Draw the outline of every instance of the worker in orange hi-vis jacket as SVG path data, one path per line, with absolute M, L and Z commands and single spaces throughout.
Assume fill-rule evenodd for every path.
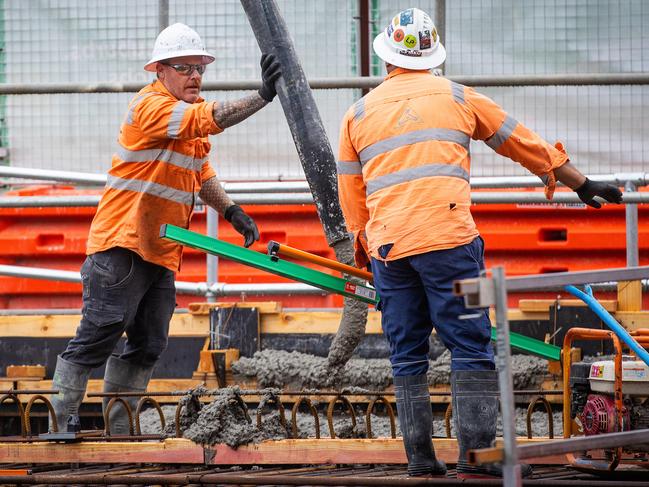
M 452 295 L 453 280 L 477 277 L 483 268 L 483 244 L 470 212 L 470 139 L 482 140 L 498 153 L 521 164 L 544 181 L 546 196 L 551 199 L 557 180 L 574 190 L 586 204 L 599 208 L 595 195 L 619 204 L 622 194 L 617 187 L 589 180 L 571 164 L 561 144 L 550 145 L 511 116 L 490 99 L 465 86 L 434 75 L 429 70 L 445 62 L 446 53 L 430 17 L 422 11 L 413 7 L 398 13 L 372 43 L 375 53 L 386 63 L 387 75 L 383 83 L 359 100 L 346 113 L 341 126 L 338 168 L 339 197 L 349 231 L 354 234 L 357 266 L 370 264 L 379 296 L 383 330 L 389 341 L 399 419 L 411 475 L 442 475 L 447 471 L 444 463 L 436 459 L 431 439 L 431 411 L 427 381 L 429 338 L 433 329 L 452 354 L 452 378 L 453 409 L 459 446 L 458 477 L 501 476 L 503 470 L 497 466 L 472 468 L 465 461 L 466 450 L 490 446 L 495 437 L 498 406 L 498 383 L 490 340 L 490 323 L 487 311 L 466 310 L 462 298 Z
M 91 370 L 105 364 L 104 392 L 145 391 L 156 362 L 167 345 L 169 323 L 175 306 L 174 274 L 180 267 L 182 249 L 180 245 L 158 237 L 161 225 L 166 223 L 188 228 L 197 196 L 226 218 L 243 237 L 246 248 L 260 238 L 256 224 L 225 192 L 208 160 L 210 149 L 208 137 L 244 120 L 271 102 L 276 95 L 275 83 L 281 74 L 278 61 L 271 55 L 262 57 L 262 87 L 258 92 L 235 101 L 208 102 L 199 97 L 205 67 L 216 59 L 207 52 L 199 35 L 187 25 L 176 23 L 163 30 L 156 39 L 152 57 L 143 69 L 156 73 L 157 79 L 140 91 L 130 102 L 120 130 L 118 151 L 114 154 L 105 189 L 89 233 L 86 259 L 81 269 L 83 288 L 82 318 L 75 336 L 58 358 L 52 386 L 59 391 L 53 401 L 59 431 L 78 429 L 78 411 Z M 128 435 L 130 426 L 124 408 L 118 405 L 110 412 L 111 432 Z M 111 354 L 124 331 L 128 337 L 121 354 Z M 128 401 L 134 406 L 137 397 Z

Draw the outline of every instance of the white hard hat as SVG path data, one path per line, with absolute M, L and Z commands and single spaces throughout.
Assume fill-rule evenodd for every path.
M 157 62 L 168 59 L 185 56 L 203 56 L 203 63 L 208 64 L 214 61 L 215 57 L 208 53 L 198 33 L 187 25 L 180 23 L 176 23 L 169 26 L 160 32 L 155 42 L 151 59 L 144 67 L 145 70 L 155 72 Z
M 446 52 L 444 47 L 441 43 L 436 29 L 428 14 L 417 8 L 409 8 L 396 15 L 384 31 L 377 35 L 373 42 L 373 48 L 375 52 L 383 61 L 399 67 L 416 70 L 422 70 L 434 68 L 443 63 L 446 57 Z

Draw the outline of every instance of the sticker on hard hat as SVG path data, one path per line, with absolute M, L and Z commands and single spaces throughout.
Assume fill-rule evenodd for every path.
M 431 46 L 431 38 L 430 31 L 428 30 L 424 30 L 419 32 L 419 41 L 420 49 L 429 49 Z
M 398 54 L 413 57 L 420 57 L 422 56 L 422 52 L 418 50 L 411 50 L 399 49 L 401 50 L 397 50 Z
M 404 31 L 401 29 L 397 29 L 394 33 L 393 39 L 395 40 L 393 41 L 399 42 L 403 41 L 404 37 Z
M 417 43 L 417 39 L 414 35 L 410 34 L 405 37 L 404 41 L 404 45 L 409 48 L 411 48 L 415 47 Z
M 350 282 L 345 282 L 345 292 L 366 298 L 372 300 L 376 299 L 376 292 L 369 288 L 359 285 L 354 284 Z
M 402 11 L 400 14 L 400 24 L 404 26 L 408 25 L 413 23 L 413 9 L 407 9 L 409 10 Z
M 387 26 L 386 33 L 386 37 L 390 37 L 394 31 L 394 26 L 391 24 Z
M 399 17 L 397 14 L 393 19 L 392 24 L 395 26 L 399 24 Z

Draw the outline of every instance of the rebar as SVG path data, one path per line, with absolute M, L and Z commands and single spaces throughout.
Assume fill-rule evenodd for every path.
M 141 411 L 145 404 L 151 404 L 158 412 L 161 424 L 161 431 L 164 431 L 166 425 L 165 420 L 164 414 L 159 404 L 156 400 L 151 397 L 147 396 L 140 399 L 137 405 L 135 415 L 135 435 L 142 435 L 141 431 L 140 418 Z
M 342 403 L 346 406 L 350 416 L 352 425 L 352 432 L 356 432 L 356 419 L 354 409 L 350 401 L 344 396 L 339 394 L 329 402 L 327 410 L 327 417 L 330 435 L 332 439 L 336 439 L 335 429 L 334 431 L 333 415 L 335 404 L 340 401 Z
M 392 407 L 387 399 L 383 396 L 379 396 L 371 401 L 368 405 L 366 413 L 366 422 L 367 438 L 371 439 L 373 438 L 372 431 L 371 414 L 376 403 L 381 401 L 386 407 L 390 421 L 391 435 L 392 438 L 396 438 L 396 428 L 394 412 Z
M 547 413 L 548 421 L 548 430 L 549 438 L 552 439 L 554 438 L 554 428 L 553 415 L 552 408 L 549 402 L 543 397 L 539 395 L 534 398 L 530 403 L 527 409 L 526 421 L 527 429 L 527 435 L 528 439 L 532 439 L 532 433 L 531 416 L 535 406 L 539 402 L 543 404 Z
M 130 436 L 134 436 L 133 419 L 133 413 L 128 401 L 121 397 L 114 397 L 110 399 L 104 413 L 104 423 L 105 427 L 104 434 L 106 436 L 110 436 L 110 412 L 118 401 L 124 407 L 127 414 L 128 419 L 129 423 L 129 432 Z
M 294 404 L 292 410 L 291 420 L 292 424 L 292 434 L 293 438 L 298 438 L 297 414 L 299 407 L 302 403 L 305 403 L 309 409 L 314 419 L 314 422 L 316 439 L 320 439 L 320 430 L 319 417 L 317 411 L 308 397 L 304 396 L 300 396 Z
M 0 406 L 6 401 L 12 400 L 17 406 L 20 420 L 21 428 L 21 436 L 26 438 L 26 430 L 24 409 L 17 395 L 10 393 L 3 395 L 0 399 Z
M 58 426 L 57 421 L 56 414 L 53 407 L 51 403 L 45 396 L 39 394 L 31 397 L 28 402 L 24 410 L 25 436 L 30 437 L 31 435 L 31 430 L 30 417 L 31 409 L 34 403 L 39 400 L 43 402 L 46 406 L 48 410 L 50 416 L 50 422 L 51 428 L 53 432 L 58 432 Z

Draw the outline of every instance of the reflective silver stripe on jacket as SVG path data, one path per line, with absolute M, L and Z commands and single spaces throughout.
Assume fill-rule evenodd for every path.
M 338 175 L 357 175 L 362 174 L 362 170 L 360 162 L 356 161 L 337 161 L 336 166 Z
M 158 94 L 160 93 L 156 92 L 148 92 L 143 94 L 136 97 L 132 102 L 127 114 L 125 123 L 132 125 L 134 121 L 133 116 L 134 118 L 134 112 L 136 108 L 143 99 L 151 95 Z
M 469 175 L 463 168 L 454 165 L 430 163 L 422 166 L 404 169 L 393 173 L 380 176 L 366 182 L 366 191 L 367 197 L 377 191 L 399 184 L 416 180 L 422 178 L 440 176 L 456 177 L 465 180 L 468 184 L 469 180 Z
M 115 153 L 123 162 L 138 162 L 159 161 L 167 163 L 186 169 L 196 171 L 200 171 L 204 163 L 208 160 L 207 158 L 199 159 L 195 159 L 191 156 L 186 155 L 166 149 L 149 149 L 133 151 L 127 149 L 120 145 Z
M 354 120 L 359 120 L 363 118 L 365 114 L 365 102 L 364 98 L 359 99 L 354 105 Z
M 451 81 L 451 89 L 454 100 L 459 103 L 463 104 L 465 103 L 464 92 L 464 86 L 455 82 Z
M 106 186 L 118 190 L 126 190 L 153 195 L 164 199 L 191 206 L 197 197 L 194 193 L 176 189 L 160 184 L 149 181 L 145 181 L 133 179 L 127 179 L 119 178 L 108 174 Z
M 497 130 L 495 134 L 484 142 L 495 151 L 510 137 L 518 123 L 515 119 L 507 115 L 501 127 Z
M 433 141 L 443 141 L 452 142 L 460 145 L 468 151 L 470 143 L 470 136 L 459 130 L 440 128 L 428 128 L 409 132 L 379 141 L 365 148 L 359 153 L 359 157 L 363 165 L 376 156 L 395 149 L 420 142 Z
M 174 139 L 179 137 L 181 125 L 185 112 L 191 105 L 183 101 L 178 101 L 175 105 L 171 114 L 168 125 L 167 133 L 168 137 Z

